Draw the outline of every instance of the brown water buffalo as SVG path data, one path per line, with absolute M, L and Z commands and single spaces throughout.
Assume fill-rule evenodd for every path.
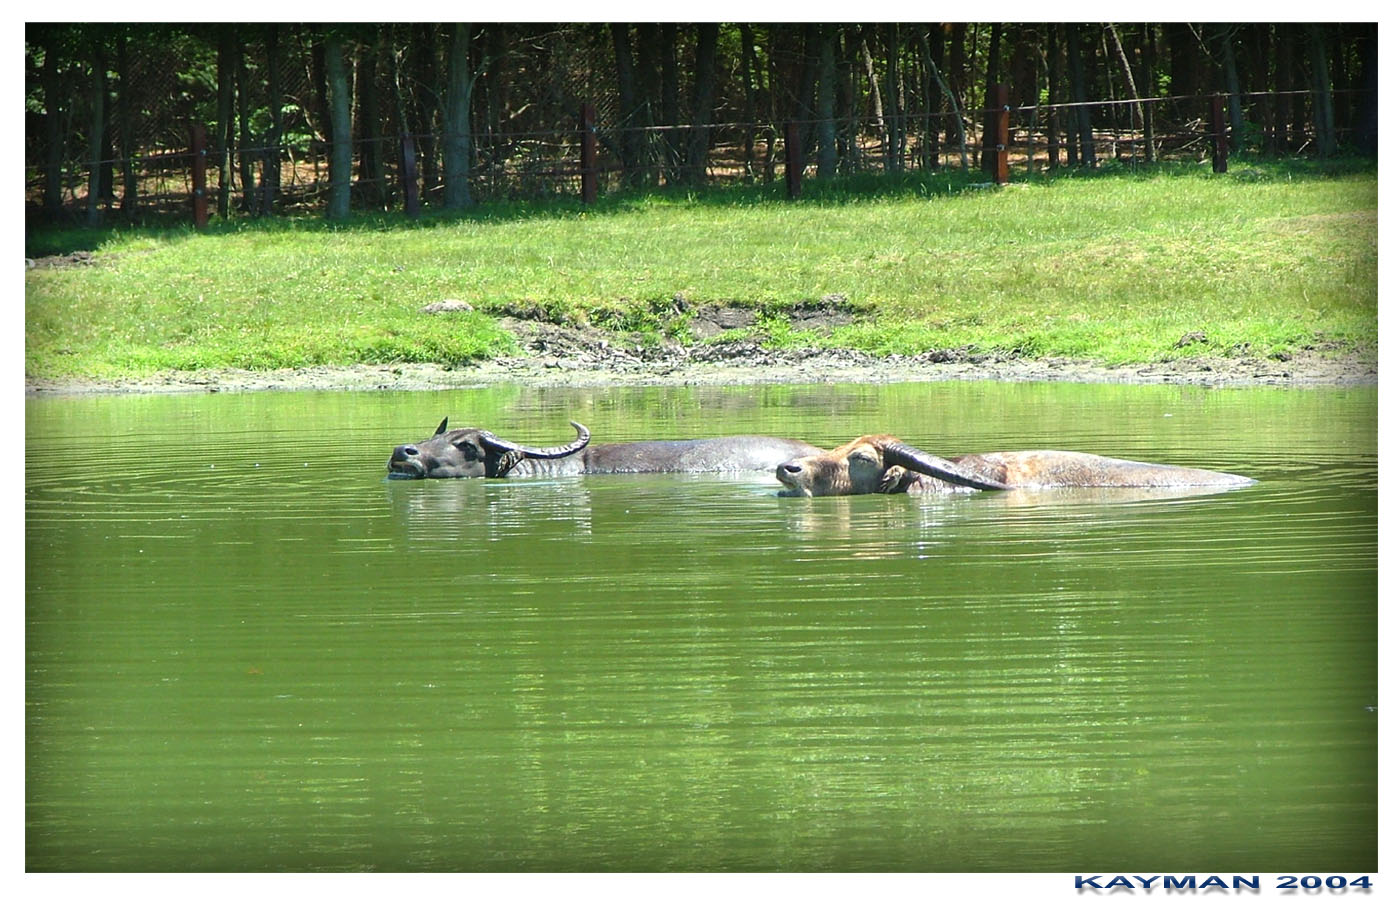
M 752 435 L 685 440 L 630 442 L 590 445 L 591 434 L 585 426 L 571 422 L 578 435 L 572 442 L 549 448 L 524 446 L 477 427 L 448 430 L 446 417 L 431 438 L 422 442 L 395 447 L 388 463 L 389 477 L 399 479 L 540 476 L 635 473 L 768 471 L 785 459 L 821 453 L 820 449 L 803 441 Z
M 1071 487 L 1132 487 L 1136 488 L 1231 487 L 1253 484 L 1253 479 L 1215 471 L 1126 460 L 1070 451 L 1038 450 L 971 454 L 945 459 L 913 447 L 889 435 L 865 435 L 831 451 L 794 458 L 777 466 L 776 476 L 787 488 L 779 493 L 785 496 L 831 496 L 874 493 L 1031 489 Z

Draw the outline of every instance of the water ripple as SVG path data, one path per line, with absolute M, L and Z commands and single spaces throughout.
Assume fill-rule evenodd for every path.
M 1122 867 L 1374 871 L 1377 524 L 1374 394 L 973 384 L 764 386 L 740 390 L 480 391 L 57 401 L 26 408 L 26 851 L 28 868 L 465 869 L 1045 870 L 1090 869 L 1110 856 Z M 891 431 L 939 453 L 1052 446 L 1238 471 L 1261 483 L 1227 493 L 1070 491 L 943 497 L 778 498 L 773 477 L 628 476 L 500 481 L 387 481 L 387 451 L 447 415 L 547 444 L 570 416 L 617 437 L 770 432 L 836 445 L 864 432 Z

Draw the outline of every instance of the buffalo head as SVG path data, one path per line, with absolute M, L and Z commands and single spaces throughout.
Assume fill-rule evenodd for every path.
M 586 427 L 576 422 L 571 422 L 577 433 L 577 438 L 568 444 L 549 448 L 528 447 L 503 439 L 488 431 L 474 428 L 447 430 L 447 419 L 443 418 L 432 438 L 415 444 L 395 446 L 388 464 L 389 478 L 427 478 L 502 477 L 523 459 L 557 459 L 579 452 L 589 443 L 590 433 Z
M 1008 485 L 977 473 L 969 468 L 914 448 L 889 435 L 865 435 L 826 453 L 792 459 L 777 466 L 776 477 L 788 488 L 780 493 L 785 496 L 833 496 L 884 492 L 899 493 L 924 484 L 922 475 L 960 486 L 982 490 L 1004 490 Z

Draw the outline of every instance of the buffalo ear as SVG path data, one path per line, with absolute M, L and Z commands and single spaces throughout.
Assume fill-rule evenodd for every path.
M 434 437 L 441 435 L 446 432 L 447 422 L 447 417 L 444 417 L 434 433 Z

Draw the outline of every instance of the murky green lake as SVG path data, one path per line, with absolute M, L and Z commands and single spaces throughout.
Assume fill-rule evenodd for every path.
M 1369 389 L 1285 390 L 1146 386 L 956 383 L 855 385 L 43 398 L 26 400 L 26 866 L 31 870 L 772 870 L 1364 872 L 1377 869 L 1377 391 Z M 388 482 L 384 466 L 393 444 L 425 438 L 443 416 L 537 445 L 570 439 L 569 417 L 590 425 L 597 441 L 745 433 L 785 434 L 830 447 L 869 431 L 890 431 L 939 455 L 1048 446 L 1235 471 L 1261 480 L 1254 488 L 1205 496 L 1017 495 L 779 499 L 772 476 L 597 476 L 556 480 Z

